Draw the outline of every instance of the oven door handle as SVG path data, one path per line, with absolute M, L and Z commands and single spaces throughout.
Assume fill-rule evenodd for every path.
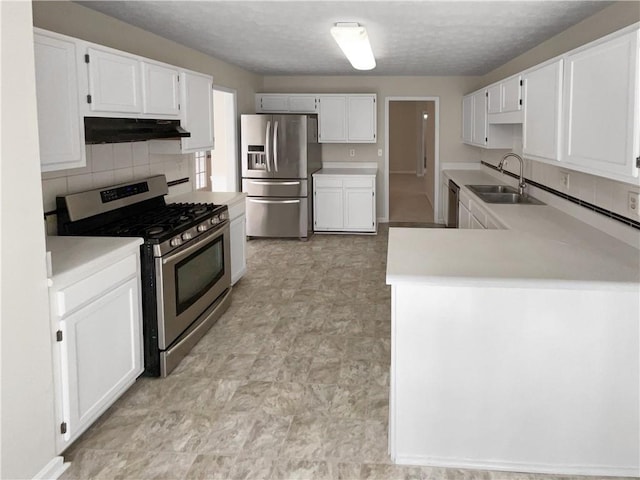
M 162 258 L 162 264 L 164 265 L 175 262 L 201 248 L 207 244 L 212 242 L 228 231 L 228 221 L 220 228 L 218 228 L 205 237 L 200 239 L 194 244 L 189 246 L 183 250 L 179 250 L 178 252 L 171 254 L 165 258 Z

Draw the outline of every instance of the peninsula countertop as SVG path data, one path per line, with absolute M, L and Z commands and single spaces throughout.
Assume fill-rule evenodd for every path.
M 472 197 L 505 226 L 506 230 L 390 228 L 387 264 L 387 284 L 408 282 L 456 285 L 481 285 L 485 286 L 620 289 L 640 291 L 640 250 L 633 247 L 549 205 L 497 205 L 483 202 L 467 190 Z M 454 170 L 445 172 L 462 188 L 468 184 L 502 184 L 498 179 L 479 170 Z

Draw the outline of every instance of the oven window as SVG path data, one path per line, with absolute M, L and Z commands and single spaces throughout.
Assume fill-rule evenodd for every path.
M 179 315 L 188 308 L 212 287 L 225 273 L 223 240 L 224 236 L 220 236 L 217 240 L 178 263 L 175 268 L 176 298 L 177 314 Z

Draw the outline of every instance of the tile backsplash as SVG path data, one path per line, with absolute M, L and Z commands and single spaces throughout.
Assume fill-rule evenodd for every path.
M 87 166 L 80 168 L 42 173 L 43 204 L 45 213 L 55 210 L 55 197 L 61 195 L 122 183 L 155 175 L 164 174 L 167 178 L 167 182 L 187 177 L 193 179 L 193 154 L 150 154 L 147 142 L 133 142 L 127 143 L 86 145 Z
M 628 198 L 629 192 L 640 192 L 640 186 L 621 182 L 564 168 L 563 167 L 531 160 L 525 159 L 524 177 L 548 187 L 622 216 L 630 219 L 636 222 L 640 221 L 640 217 L 633 214 L 628 208 Z M 490 164 L 496 166 L 504 154 L 509 151 L 503 150 L 483 150 L 481 160 Z M 515 174 L 519 174 L 519 165 L 518 161 L 513 161 L 504 169 Z M 568 174 L 569 178 L 568 187 L 563 182 L 563 176 Z M 521 147 L 512 149 L 515 153 L 522 154 Z
M 85 145 L 87 163 L 86 167 L 50 172 L 42 172 L 43 205 L 45 213 L 52 212 L 56 209 L 56 196 L 64 195 L 144 178 L 155 175 L 164 174 L 169 182 L 188 177 L 190 181 L 171 188 L 171 194 L 191 191 L 194 175 L 194 154 L 157 154 L 149 153 L 148 142 L 132 142 L 128 143 Z M 47 234 L 55 234 L 55 215 L 48 215 L 47 220 Z

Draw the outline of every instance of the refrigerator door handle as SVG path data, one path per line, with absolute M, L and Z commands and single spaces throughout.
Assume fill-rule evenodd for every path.
M 254 180 L 250 180 L 250 183 L 258 185 L 269 185 L 274 186 L 285 185 L 289 186 L 290 185 L 299 185 L 302 183 L 299 181 L 268 181 Z
M 265 157 L 266 164 L 266 168 L 267 172 L 270 172 L 270 160 L 271 146 L 270 139 L 271 121 L 267 121 L 265 136 L 266 136 L 266 159 Z
M 247 198 L 249 202 L 257 203 L 270 204 L 287 204 L 300 203 L 300 199 L 284 200 L 272 200 L 258 199 L 249 197 Z
M 278 172 L 278 127 L 279 123 L 280 122 L 276 121 L 274 122 L 274 126 L 273 155 L 275 171 Z

